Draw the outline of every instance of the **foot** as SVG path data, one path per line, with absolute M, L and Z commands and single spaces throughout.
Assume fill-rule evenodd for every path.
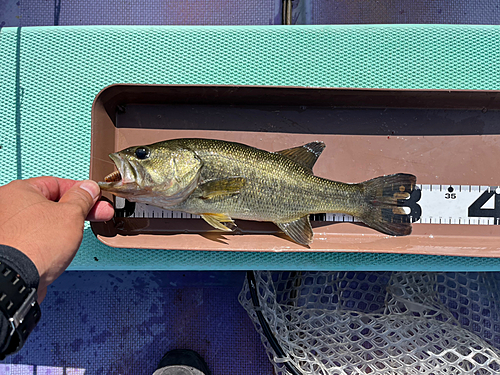
M 176 349 L 166 353 L 159 363 L 157 369 L 153 375 L 210 375 L 210 372 L 206 363 L 200 355 L 194 351 L 186 349 Z

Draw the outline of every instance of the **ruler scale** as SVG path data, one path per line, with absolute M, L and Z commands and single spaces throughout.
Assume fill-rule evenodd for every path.
M 423 223 L 427 224 L 494 225 L 500 225 L 500 186 L 419 184 L 408 199 L 399 201 L 409 215 L 406 219 L 416 224 Z M 119 197 L 115 197 L 115 209 L 117 217 L 137 218 L 190 219 L 200 219 L 199 215 L 167 210 L 145 204 L 133 203 Z M 343 214 L 326 213 L 328 214 L 311 214 L 311 221 L 322 222 L 360 222 L 357 218 Z

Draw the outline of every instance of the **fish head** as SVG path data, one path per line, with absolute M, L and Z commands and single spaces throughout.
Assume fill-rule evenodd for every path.
M 165 142 L 146 146 L 134 146 L 109 155 L 118 170 L 105 177 L 105 182 L 99 182 L 101 189 L 134 201 L 141 201 L 140 197 L 158 198 L 166 202 L 163 206 L 172 206 L 187 198 L 199 183 L 202 160 L 191 150 L 180 147 L 175 147 Z M 146 198 L 142 201 L 147 202 Z

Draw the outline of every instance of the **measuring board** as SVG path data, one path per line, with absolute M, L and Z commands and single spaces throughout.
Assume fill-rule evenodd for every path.
M 435 185 L 421 184 L 416 186 L 408 199 L 399 201 L 408 215 L 407 219 L 414 223 L 437 224 L 491 225 L 500 225 L 500 186 L 452 185 Z M 133 203 L 119 197 L 115 197 L 115 209 L 117 217 L 144 218 L 200 219 L 199 215 L 167 210 L 141 203 Z M 330 213 L 325 214 L 314 214 L 310 216 L 311 221 L 322 222 L 358 222 L 359 220 L 349 215 Z

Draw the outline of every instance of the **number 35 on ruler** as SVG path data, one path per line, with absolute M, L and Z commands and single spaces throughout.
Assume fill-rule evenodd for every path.
M 413 221 L 417 223 L 456 224 L 500 225 L 500 187 L 477 186 L 461 185 L 419 185 L 420 189 L 415 190 L 409 200 L 407 206 L 411 209 L 412 213 L 417 212 L 421 213 L 419 217 L 413 217 Z

